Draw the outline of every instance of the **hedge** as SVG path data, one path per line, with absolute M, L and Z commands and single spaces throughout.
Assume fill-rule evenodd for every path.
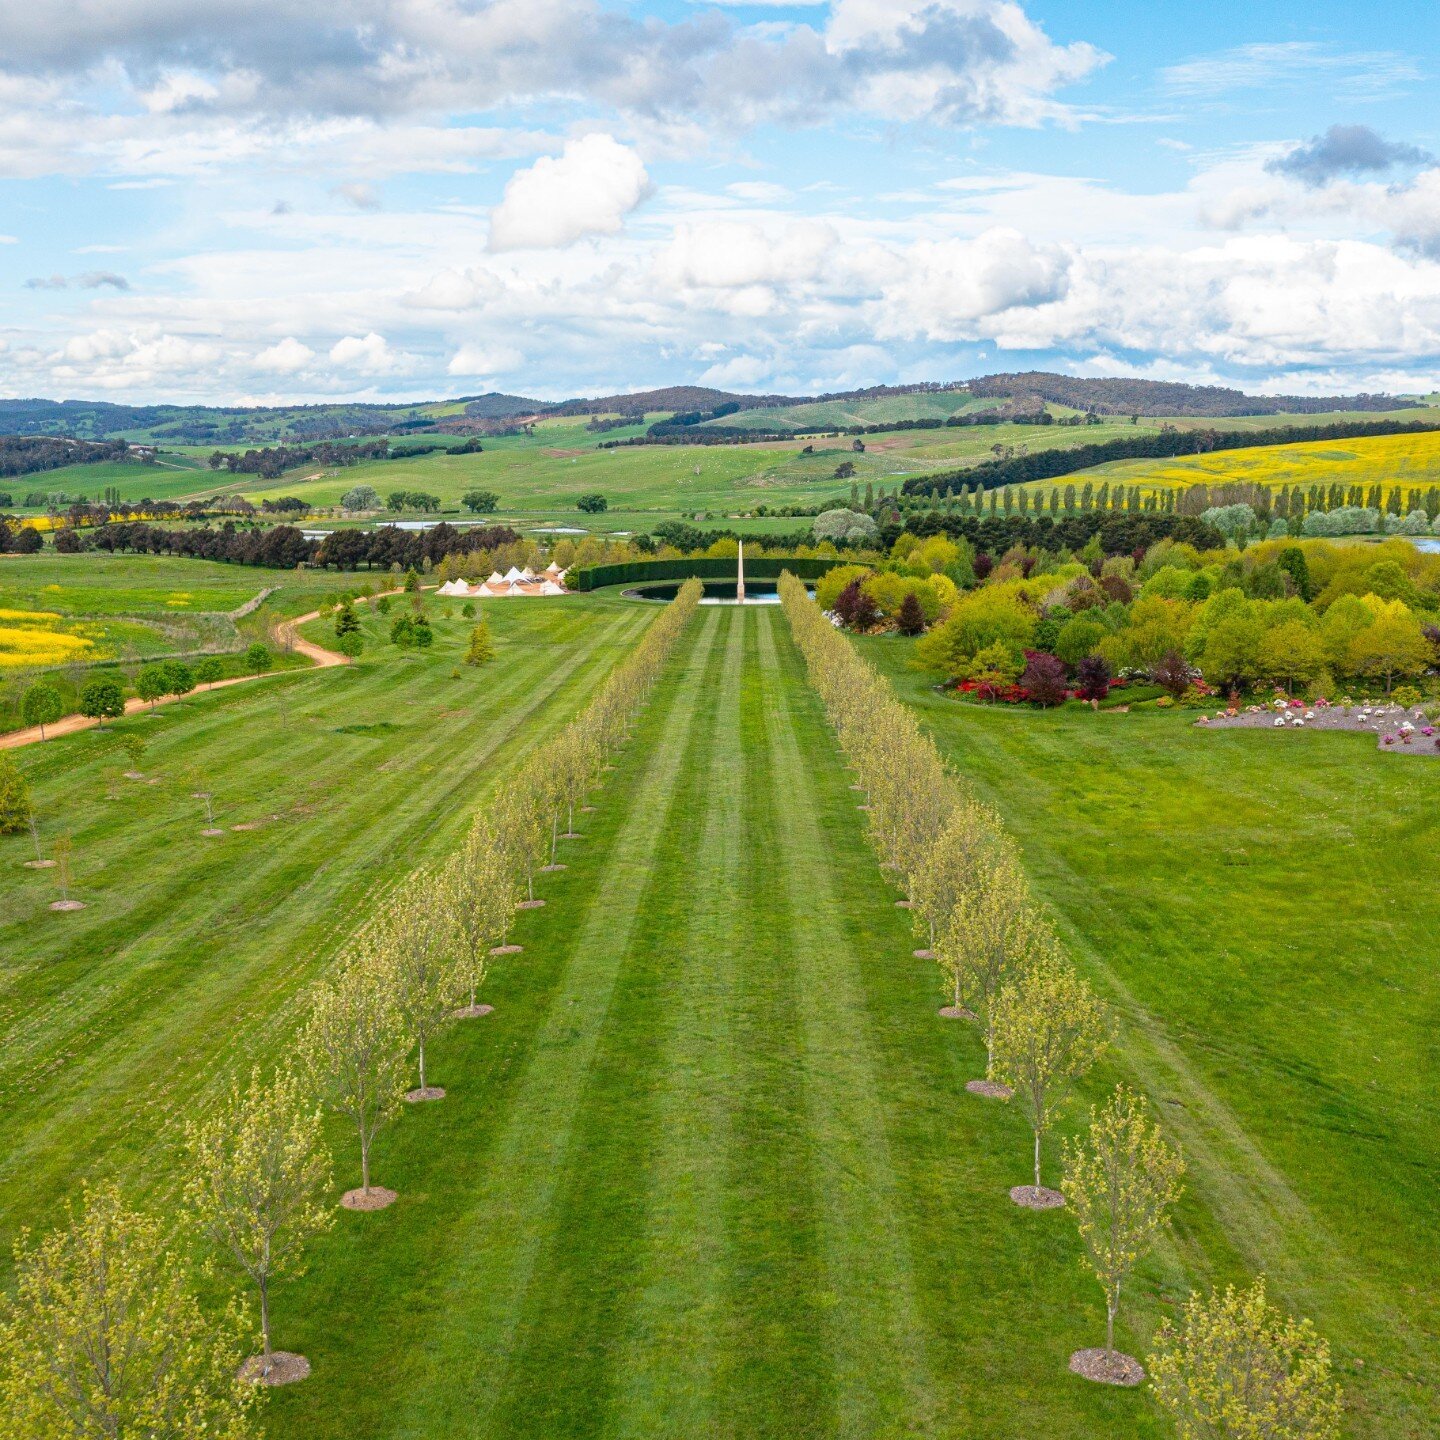
M 579 572 L 573 577 L 574 587 L 582 592 L 613 585 L 694 578 L 726 580 L 735 579 L 737 564 L 735 557 L 721 558 L 702 558 L 627 562 L 594 566 Z M 847 562 L 838 558 L 746 557 L 745 568 L 747 579 L 777 580 L 783 570 L 788 570 L 802 580 L 818 579 L 838 564 Z

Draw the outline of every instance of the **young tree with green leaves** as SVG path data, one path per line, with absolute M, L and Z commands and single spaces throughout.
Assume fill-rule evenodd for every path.
M 258 1393 L 236 1377 L 241 1353 L 239 1317 L 233 1312 L 217 1322 L 202 1313 L 171 1240 L 154 1219 L 128 1210 L 114 1186 L 87 1190 L 78 1209 L 71 1205 L 65 1225 L 35 1243 L 23 1232 L 15 1250 L 15 1292 L 0 1302 L 0 1440 L 99 1440 L 254 1440 L 259 1431 L 252 1416 Z
M 205 685 L 208 689 L 223 676 L 223 665 L 219 658 L 214 656 L 209 656 L 200 660 L 195 667 L 195 678 L 197 683 Z
M 8 752 L 0 752 L 0 834 L 17 833 L 29 828 L 34 814 L 33 803 L 27 781 L 13 757 Z
M 21 718 L 26 727 L 39 727 L 42 742 L 45 738 L 45 726 L 58 720 L 63 715 L 63 701 L 60 690 L 50 681 L 42 679 L 34 682 L 25 690 L 21 704 Z
M 480 826 L 473 824 L 462 847 L 443 868 L 439 880 L 448 922 L 455 939 L 457 979 L 468 992 L 468 1004 L 458 1012 L 459 1018 L 472 1018 L 489 1013 L 492 1007 L 477 1004 L 478 991 L 487 976 L 492 949 L 501 943 L 512 922 L 518 897 L 515 879 L 503 850 L 492 843 L 490 833 Z
M 1109 1043 L 1111 1025 L 1107 1010 L 1071 965 L 1053 950 L 1000 990 L 994 1005 L 993 1077 L 1011 1086 L 1030 1122 L 1034 1137 L 1034 1185 L 1011 1190 L 1017 1203 L 1062 1204 L 1062 1198 L 1042 1187 L 1041 1152 L 1043 1136 L 1050 1131 L 1074 1081 L 1092 1068 Z
M 1307 1319 L 1297 1320 L 1269 1304 L 1263 1277 L 1247 1290 L 1190 1296 L 1177 1321 L 1164 1323 L 1147 1364 L 1158 1401 L 1174 1422 L 1179 1440 L 1339 1440 L 1343 1422 L 1343 1396 L 1332 1369 L 1328 1345 Z
M 154 713 L 158 700 L 169 693 L 169 680 L 165 664 L 158 662 L 152 662 L 142 666 L 136 679 L 136 690 L 139 697 L 149 704 L 152 713 Z
M 132 732 L 123 736 L 122 745 L 126 753 L 130 768 L 128 774 L 132 778 L 140 778 L 140 769 L 147 746 L 146 738 L 137 732 Z
M 478 666 L 487 663 L 495 657 L 495 650 L 487 622 L 482 616 L 472 628 L 465 660 L 467 665 Z
M 308 1084 L 329 1108 L 355 1125 L 361 1153 L 362 1187 L 349 1193 L 342 1202 L 355 1209 L 377 1208 L 395 1198 L 392 1191 L 373 1190 L 370 1184 L 370 1150 L 377 1132 L 399 1112 L 406 1083 L 409 1036 L 394 996 L 393 978 L 370 949 L 354 953 L 335 980 L 318 991 L 309 1021 L 298 1042 L 302 1066 Z
M 369 928 L 369 940 L 387 970 L 397 1010 L 417 1056 L 419 1086 L 404 1097 L 411 1102 L 443 1098 L 445 1091 L 426 1082 L 426 1045 L 452 1022 L 455 1009 L 461 998 L 460 979 L 453 958 L 455 943 L 443 886 L 427 870 L 414 873 L 385 903 Z
M 1144 1098 L 1119 1085 L 1102 1112 L 1092 1108 L 1088 1133 L 1063 1145 L 1062 1185 L 1078 1227 L 1088 1263 L 1104 1292 L 1106 1306 L 1105 1379 L 1129 1372 L 1132 1364 L 1119 1366 L 1114 1346 L 1114 1329 L 1122 1292 L 1134 1269 L 1168 1224 L 1169 1213 L 1181 1194 L 1185 1163 L 1165 1141 L 1158 1126 L 1150 1119 Z
M 97 719 L 102 730 L 106 719 L 120 718 L 125 713 L 125 699 L 123 687 L 117 680 L 107 677 L 97 677 L 86 684 L 81 692 L 80 709 L 82 716 Z
M 244 1091 L 235 1083 L 223 1105 L 205 1121 L 186 1125 L 191 1171 L 185 1194 L 191 1212 L 214 1242 L 256 1287 L 259 1296 L 262 1349 L 257 1378 L 269 1380 L 273 1367 L 270 1312 L 271 1284 L 278 1278 L 303 1275 L 305 1243 L 333 1223 L 323 1198 L 331 1182 L 330 1158 L 321 1141 L 322 1115 L 292 1071 L 286 1070 L 266 1085 L 256 1069 Z

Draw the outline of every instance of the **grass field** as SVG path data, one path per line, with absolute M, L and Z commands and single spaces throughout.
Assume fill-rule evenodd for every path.
M 547 898 L 486 990 L 497 1011 L 438 1044 L 431 1071 L 451 1095 L 381 1136 L 375 1172 L 402 1200 L 382 1215 L 346 1215 L 315 1251 L 311 1276 L 279 1292 L 276 1338 L 312 1357 L 314 1378 L 273 1396 L 272 1440 L 348 1437 L 771 1436 L 1159 1437 L 1168 1433 L 1147 1394 L 1091 1388 L 1064 1370 L 1070 1350 L 1096 1340 L 1102 1313 L 1067 1217 L 1015 1211 L 1004 1191 L 1027 1175 L 1028 1137 L 1021 1116 L 963 1094 L 983 1059 L 977 1039 L 934 1018 L 940 994 L 865 843 L 832 741 L 777 610 L 706 610 L 698 615 Z M 1440 1422 L 1433 1197 L 1434 903 L 1414 879 L 1440 772 L 1382 757 L 1351 735 L 1197 734 L 1176 717 L 986 712 L 930 697 L 898 642 L 867 645 L 1010 819 L 1083 964 L 1125 1015 L 1125 1044 L 1087 1091 L 1095 1097 L 1120 1075 L 1145 1084 L 1192 1165 L 1175 1239 L 1143 1271 L 1121 1333 L 1136 1350 L 1189 1285 L 1267 1270 L 1278 1297 L 1310 1313 L 1337 1344 L 1357 1438 L 1421 1440 Z M 179 1123 L 213 1100 L 228 1072 L 277 1055 L 303 1014 L 300 996 L 379 887 L 455 841 L 469 811 L 534 742 L 563 723 L 657 612 L 603 595 L 487 608 L 501 658 L 452 679 L 465 625 L 440 618 L 436 649 L 420 659 L 374 643 L 361 665 L 193 698 L 146 722 L 154 787 L 122 781 L 118 743 L 93 732 L 21 753 L 52 835 L 74 831 L 80 914 L 50 915 L 47 879 L 17 869 L 24 843 L 0 840 L 0 925 L 1 1243 L 89 1175 L 119 1173 L 152 1202 L 173 1193 Z M 202 841 L 195 788 L 214 789 L 221 820 L 263 828 Z M 357 1162 L 336 1130 L 340 1189 Z

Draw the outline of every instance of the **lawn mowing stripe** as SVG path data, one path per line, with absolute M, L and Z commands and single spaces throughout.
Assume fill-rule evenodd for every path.
M 497 1433 L 496 1411 L 505 1404 L 526 1296 L 547 1245 L 553 1243 L 556 1199 L 577 1138 L 575 1125 L 620 970 L 627 955 L 651 867 L 664 838 L 655 820 L 674 788 L 696 716 L 707 662 L 719 631 L 714 614 L 693 621 L 669 666 L 682 672 L 677 681 L 658 687 L 630 749 L 625 785 L 608 785 L 604 803 L 626 807 L 585 909 L 576 908 L 561 971 L 505 1107 L 501 1129 L 486 1140 L 487 1168 L 477 1183 L 472 1208 L 449 1245 L 442 1290 L 453 1298 L 441 1307 L 429 1341 L 438 1350 L 453 1342 L 447 1313 L 483 1286 L 488 1303 L 465 1342 L 485 1359 L 486 1373 L 471 1384 L 459 1383 L 438 1399 L 453 1424 L 464 1423 L 470 1434 Z M 401 1414 L 427 1402 L 407 1392 Z
M 726 1158 L 724 1223 L 733 1260 L 727 1279 L 725 1358 L 720 1377 L 724 1432 L 741 1438 L 830 1436 L 836 1429 L 836 1387 L 829 1347 L 815 1143 L 806 1108 L 801 1011 L 807 1003 L 785 943 L 789 897 L 776 863 L 777 851 L 787 843 L 787 798 L 780 794 L 768 734 L 769 685 L 760 663 L 757 635 L 768 620 L 758 611 L 748 613 L 740 717 L 744 767 L 742 875 L 735 903 L 745 911 L 744 947 L 738 958 L 733 1023 L 736 1051 L 730 1151 Z
M 693 821 L 706 805 L 707 757 L 712 748 L 718 716 L 715 697 L 731 646 L 712 643 L 696 695 L 697 712 L 673 787 L 650 808 L 649 821 L 662 840 L 649 870 L 577 1110 L 571 1143 L 550 1210 L 549 1234 L 526 1292 L 504 1405 L 495 1415 L 495 1431 L 508 1437 L 595 1433 L 614 1428 L 608 1417 L 623 1404 L 617 1395 L 635 1317 L 633 1301 L 643 1274 L 645 1218 L 666 1185 L 656 1163 L 665 1132 L 658 1106 L 668 1080 L 665 1033 L 691 1022 L 677 989 L 688 962 L 682 945 L 688 888 L 693 882 Z M 665 1405 L 659 1418 L 652 1410 L 643 1426 L 648 1435 L 677 1423 L 668 1396 L 656 1396 Z M 722 638 L 729 627 L 719 615 L 711 624 Z
M 112 1116 L 102 1147 L 86 1144 L 86 1168 L 153 1153 L 158 1143 L 172 1142 L 179 1116 L 194 1111 L 239 1051 L 252 1057 L 292 1028 L 299 1015 L 291 999 L 329 952 L 323 941 L 350 923 L 365 877 L 335 872 L 351 903 L 329 907 L 316 921 L 302 907 L 296 924 L 272 900 L 287 871 L 314 872 L 314 864 L 294 851 L 315 847 L 318 837 L 290 831 L 278 845 L 272 829 L 267 843 L 243 845 L 249 867 L 237 868 L 228 842 L 161 877 L 162 890 L 111 925 L 106 921 L 57 965 L 40 974 L 42 997 L 32 1006 L 19 998 L 37 986 L 10 978 L 11 1005 L 23 1013 L 24 1043 L 6 1045 L 10 1089 L 27 1121 L 10 1129 L 22 1144 L 6 1148 L 5 1174 L 24 1169 L 28 1199 L 64 1183 L 77 1158 L 60 1141 L 103 1109 Z M 407 851 L 435 825 L 435 810 L 450 818 L 466 811 L 487 758 L 519 736 L 534 744 L 564 719 L 615 661 L 604 640 L 640 627 L 624 610 L 577 629 L 565 650 L 541 646 L 516 658 L 520 701 L 514 709 L 488 707 L 461 729 L 439 727 L 434 738 L 405 751 L 417 766 L 445 752 L 455 773 L 437 798 L 433 785 L 407 797 L 405 774 L 358 771 L 348 776 L 345 808 L 322 821 L 328 854 L 349 854 L 358 864 L 370 844 L 378 862 L 389 845 Z M 229 911 L 260 921 L 233 951 L 199 954 L 182 952 L 179 942 L 223 933 L 205 913 L 217 890 L 230 892 Z M 45 1089 L 20 1090 L 19 1069 L 29 1055 L 47 1066 Z M 302 761 L 334 742 L 327 733 L 296 749 Z M 89 962 L 124 982 L 92 984 L 83 972 Z M 53 1078 L 57 1058 L 72 1058 L 59 1085 Z M 239 736 L 226 755 L 238 761 L 247 753 Z M 541 703 L 548 707 L 537 723 L 522 724 Z M 496 685 L 497 697 L 511 693 L 509 677 Z M 359 697 L 385 682 L 373 674 Z M 252 749 L 270 742 L 263 732 L 249 741 Z M 531 691 L 529 683 L 548 668 L 545 680 Z M 17 1206 L 6 1205 L 8 1222 L 15 1223 Z M 175 738 L 191 747 L 190 731 Z
M 648 909 L 664 989 L 656 1044 L 658 1077 L 650 1115 L 653 1149 L 643 1191 L 644 1211 L 637 1228 L 638 1272 L 628 1297 L 628 1329 L 614 1364 L 615 1401 L 608 1433 L 645 1440 L 658 1434 L 713 1435 L 722 1431 L 716 1390 L 719 1357 L 733 1324 L 725 1305 L 725 1278 L 735 1261 L 724 1222 L 723 1156 L 732 1144 L 729 1088 L 739 1062 L 733 1027 L 736 958 L 745 944 L 740 867 L 747 836 L 739 825 L 745 763 L 739 733 L 740 689 L 746 651 L 746 611 L 720 612 L 726 632 L 722 670 L 706 687 L 703 741 L 667 818 L 667 862 L 657 868 Z
M 778 793 L 785 795 L 784 844 L 776 859 L 792 900 L 788 924 L 790 958 L 809 1003 L 802 1009 L 807 1101 L 819 1165 L 818 1188 L 827 1285 L 836 1298 L 829 1334 L 838 1389 L 840 1436 L 933 1433 L 936 1426 L 931 1368 L 916 1296 L 915 1265 L 901 1213 L 884 1109 L 878 1094 L 876 1049 L 868 1028 L 860 968 L 873 960 L 855 953 L 843 921 L 816 786 L 801 753 L 796 727 L 819 731 L 818 716 L 795 705 L 791 693 L 805 683 L 792 644 L 782 666 L 773 629 L 781 618 L 769 615 L 760 632 L 761 675 L 773 677 L 766 711 Z

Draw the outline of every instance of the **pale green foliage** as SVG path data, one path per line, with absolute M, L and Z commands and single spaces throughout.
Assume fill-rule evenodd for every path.
M 487 976 L 490 947 L 501 942 L 511 926 L 518 897 L 515 876 L 493 834 L 478 823 L 471 826 L 464 844 L 445 866 L 440 876 L 440 894 L 455 942 L 457 982 L 468 990 L 470 1007 L 475 1006 L 477 990 Z
M 970 797 L 962 796 L 955 804 L 949 816 L 932 841 L 907 882 L 917 928 L 923 926 L 932 949 L 947 926 L 960 897 L 972 889 L 989 866 L 993 865 L 1001 842 L 998 817 Z
M 996 1001 L 1005 982 L 1054 950 L 1054 940 L 1029 892 L 1028 883 L 1012 846 L 1004 843 L 975 874 L 974 883 L 961 891 L 936 942 L 937 959 L 950 978 L 954 1004 L 974 1011 L 984 1031 L 987 1050 L 987 1069 L 994 1067 Z
M 485 664 L 494 658 L 495 650 L 487 622 L 482 616 L 472 628 L 466 656 L 466 664 L 473 666 Z
M 1105 1295 L 1107 1312 L 1106 1350 L 1114 1351 L 1114 1324 L 1123 1285 L 1168 1222 L 1169 1211 L 1181 1194 L 1185 1163 L 1165 1142 L 1158 1126 L 1150 1120 L 1144 1098 L 1119 1086 L 1102 1112 L 1092 1109 L 1089 1130 L 1081 1140 L 1067 1141 L 1063 1148 L 1063 1188 L 1086 1251 L 1087 1259 Z
M 27 781 L 13 758 L 8 754 L 0 753 L 0 834 L 17 833 L 27 828 L 33 813 L 33 805 Z
M 1148 1365 L 1158 1401 L 1174 1420 L 1179 1440 L 1339 1440 L 1343 1416 L 1342 1394 L 1331 1370 L 1329 1347 L 1307 1319 L 1295 1320 L 1268 1303 L 1263 1277 L 1247 1290 L 1191 1296 L 1176 1323 L 1165 1322 Z
M 430 872 L 422 870 L 412 875 L 382 907 L 368 928 L 366 937 L 385 969 L 395 1004 L 411 1042 L 417 1048 L 419 1087 L 426 1088 L 426 1044 L 451 1022 L 453 1010 L 461 997 L 461 979 L 453 962 L 454 938 L 443 888 Z
M 232 1313 L 216 1324 L 206 1320 L 186 1280 L 181 1262 L 156 1220 L 127 1211 L 116 1188 L 87 1191 L 80 1211 L 72 1208 L 65 1226 L 32 1245 L 24 1235 L 16 1249 L 16 1291 L 0 1308 L 0 1440 L 249 1440 L 257 1434 L 251 1411 L 259 1399 L 256 1388 L 236 1380 L 241 1354 L 238 1317 Z
M 1041 1141 L 1053 1124 L 1069 1084 L 1090 1069 L 1109 1044 L 1110 1021 L 1106 1010 L 1077 971 L 1057 952 L 1047 954 L 1002 988 L 995 1001 L 993 1023 L 992 1077 L 1010 1085 L 1029 1118 L 1034 1134 L 1035 1186 L 1040 1187 Z
M 369 1149 L 378 1130 L 397 1113 L 405 1090 L 409 1040 L 404 1021 L 396 1004 L 391 977 L 370 949 L 362 949 L 347 962 L 336 980 L 317 992 L 309 1022 L 299 1038 L 299 1049 L 307 1081 L 329 1107 L 355 1124 L 361 1150 L 363 1190 L 369 1191 Z
M 263 1354 L 267 1362 L 271 1351 L 269 1300 L 272 1280 L 304 1273 L 303 1246 L 332 1222 L 322 1199 L 331 1182 L 330 1160 L 321 1143 L 321 1115 L 291 1071 L 284 1071 L 266 1086 L 256 1070 L 244 1091 L 234 1083 L 224 1104 L 205 1121 L 185 1127 L 191 1168 L 185 1195 L 192 1214 L 213 1240 L 259 1289 Z

